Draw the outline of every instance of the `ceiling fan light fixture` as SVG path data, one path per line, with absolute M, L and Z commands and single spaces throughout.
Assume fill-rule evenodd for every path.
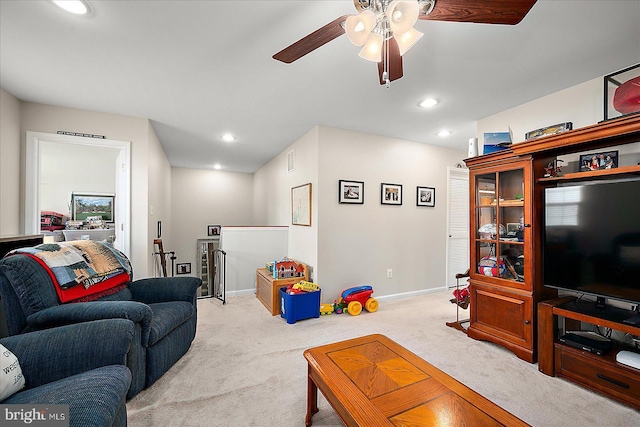
M 89 13 L 89 7 L 87 3 L 81 0 L 53 0 L 54 3 L 61 8 L 71 13 L 79 15 L 83 15 Z
M 345 32 L 350 42 L 356 46 L 360 46 L 364 45 L 369 35 L 375 26 L 376 24 L 376 16 L 371 10 L 366 10 L 357 15 L 350 16 L 346 19 L 345 26 Z
M 395 38 L 398 44 L 399 50 L 400 55 L 402 56 L 422 38 L 424 34 L 414 29 L 413 27 L 404 33 L 394 35 Z
M 404 33 L 412 29 L 417 21 L 419 12 L 419 8 L 418 4 L 415 0 L 411 1 L 403 0 L 394 0 L 389 5 L 386 11 L 387 16 L 391 29 L 395 33 Z
M 383 36 L 380 32 L 372 31 L 367 38 L 366 42 L 360 51 L 358 55 L 363 59 L 377 63 L 381 61 L 382 55 Z

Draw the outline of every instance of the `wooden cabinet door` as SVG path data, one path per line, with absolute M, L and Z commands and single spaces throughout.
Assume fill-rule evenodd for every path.
M 471 310 L 471 318 L 468 334 L 472 338 L 493 341 L 508 348 L 521 358 L 528 361 L 533 361 L 533 348 L 534 344 L 533 335 L 533 298 L 530 293 L 514 291 L 508 289 L 488 286 L 472 281 L 470 286 L 471 294 L 471 306 L 476 308 Z

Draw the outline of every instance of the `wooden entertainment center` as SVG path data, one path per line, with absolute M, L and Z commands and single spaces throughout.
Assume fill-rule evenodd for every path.
M 610 180 L 640 176 L 640 165 L 637 158 L 631 163 L 621 158 L 616 168 L 582 172 L 578 161 L 573 168 L 565 166 L 565 173 L 554 176 L 544 169 L 561 156 L 569 159 L 598 150 L 640 142 L 640 114 L 633 114 L 571 131 L 511 145 L 505 150 L 465 160 L 470 170 L 470 236 L 471 254 L 470 291 L 471 295 L 469 337 L 502 345 L 524 360 L 534 362 L 539 359 L 541 371 L 549 375 L 559 375 L 640 408 L 640 370 L 618 364 L 613 356 L 597 356 L 567 347 L 557 341 L 556 323 L 558 316 L 569 321 L 581 321 L 640 336 L 640 328 L 597 316 L 573 311 L 565 306 L 567 298 L 544 303 L 557 297 L 557 291 L 544 287 L 542 266 L 544 199 L 545 188 L 581 181 Z M 540 315 L 536 309 L 540 302 Z

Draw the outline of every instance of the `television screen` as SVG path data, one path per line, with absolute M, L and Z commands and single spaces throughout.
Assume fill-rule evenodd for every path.
M 631 302 L 640 302 L 640 180 L 580 183 L 545 189 L 543 272 L 545 286 Z

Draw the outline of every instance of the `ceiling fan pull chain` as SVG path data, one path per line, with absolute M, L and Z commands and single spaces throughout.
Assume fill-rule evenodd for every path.
M 386 88 L 388 89 L 390 88 L 389 69 L 389 38 L 384 41 L 385 47 L 384 68 L 383 79 L 386 84 Z

